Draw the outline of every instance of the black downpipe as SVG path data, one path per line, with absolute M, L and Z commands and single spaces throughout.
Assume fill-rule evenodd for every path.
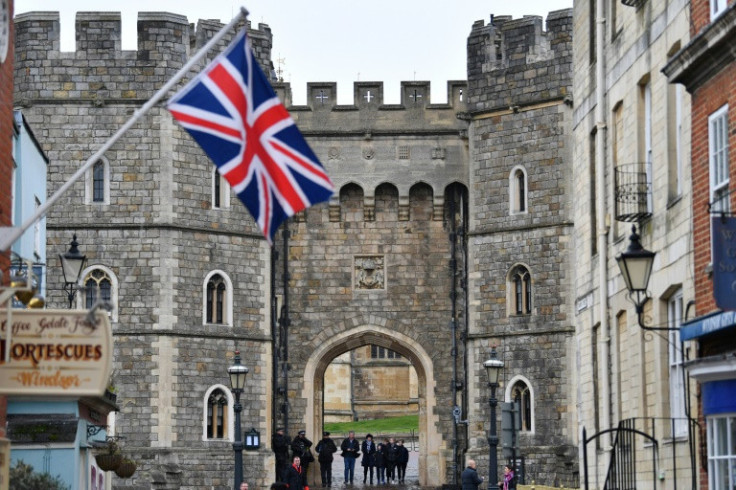
M 288 354 L 290 317 L 289 319 L 289 300 L 288 289 L 290 277 L 288 266 L 288 252 L 290 232 L 288 226 L 288 221 L 284 221 L 282 233 L 283 239 L 283 300 L 281 316 L 283 357 L 282 364 L 282 368 L 284 397 L 283 410 L 285 432 L 289 435 L 289 411 L 288 388 L 288 364 L 289 358 Z
M 458 384 L 457 373 L 457 363 L 458 359 L 457 340 L 457 261 L 456 257 L 457 241 L 456 196 L 458 192 L 453 191 L 449 210 L 451 226 L 450 240 L 451 242 L 451 256 L 450 261 L 451 285 L 450 295 L 451 299 L 451 319 L 450 323 L 452 335 L 452 343 L 453 371 L 451 391 L 453 395 L 453 411 L 458 407 L 458 399 L 457 388 Z M 453 482 L 453 486 L 457 486 L 459 468 L 458 453 L 458 418 L 453 412 Z
M 463 297 L 463 328 L 461 333 L 462 337 L 463 353 L 462 408 L 463 420 L 467 420 L 468 394 L 467 390 L 468 382 L 468 331 L 469 327 L 468 304 L 468 286 L 467 223 L 468 214 L 466 189 L 462 188 L 459 190 L 461 207 L 460 208 L 461 215 L 460 232 L 460 236 L 462 259 L 462 274 L 461 285 Z M 459 457 L 460 469 L 462 469 L 468 447 L 467 434 L 467 425 L 465 425 L 463 434 L 464 438 L 463 451 Z
M 682 369 L 683 380 L 683 384 L 685 392 L 685 412 L 688 423 L 688 441 L 690 456 L 691 478 L 691 489 L 696 490 L 697 486 L 696 459 L 696 448 L 695 444 L 696 430 L 696 425 L 693 421 L 692 415 L 690 383 L 690 376 L 687 369 Z M 682 354 L 683 364 L 689 360 L 689 351 L 686 351 L 684 341 L 680 341 L 680 347 Z M 684 321 L 688 321 L 689 317 L 690 308 L 696 305 L 695 300 L 691 300 L 687 303 L 684 315 Z
M 278 251 L 271 247 L 270 264 L 270 297 L 271 309 L 270 313 L 271 319 L 272 366 L 272 387 L 273 401 L 271 409 L 272 411 L 272 422 L 271 433 L 275 434 L 280 418 L 279 413 L 280 409 L 278 401 L 280 397 L 278 389 L 279 382 L 280 350 L 279 337 L 278 332 L 279 328 L 278 323 L 278 308 L 276 294 L 276 269 L 278 257 Z

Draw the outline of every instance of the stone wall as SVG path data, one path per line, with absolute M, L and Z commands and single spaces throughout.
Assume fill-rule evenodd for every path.
M 511 401 L 511 383 L 523 379 L 533 395 L 533 430 L 521 432 L 519 447 L 526 460 L 527 474 L 539 481 L 571 482 L 577 469 L 577 451 L 575 445 L 575 401 L 569 378 L 574 366 L 570 348 L 573 331 L 569 300 L 573 281 L 571 185 L 571 60 L 571 10 L 549 13 L 546 32 L 542 30 L 542 18 L 531 16 L 516 20 L 505 17 L 491 17 L 491 23 L 476 22 L 468 40 L 468 102 L 472 172 L 470 191 L 470 311 L 471 363 L 480 366 L 494 345 L 505 365 L 497 396 L 500 401 Z M 469 417 L 470 452 L 483 468 L 488 465 L 486 439 L 489 391 L 485 374 L 475 369 L 471 381 L 469 405 L 481 407 Z M 511 272 L 517 264 L 526 268 L 531 276 L 531 313 L 517 314 Z M 512 202 L 516 195 L 512 185 L 517 168 L 524 172 L 525 209 L 516 209 Z M 499 453 L 499 467 L 505 462 Z

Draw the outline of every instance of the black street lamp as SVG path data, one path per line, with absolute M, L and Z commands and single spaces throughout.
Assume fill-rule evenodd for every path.
M 240 415 L 242 410 L 242 406 L 240 402 L 240 396 L 243 392 L 247 373 L 249 369 L 241 364 L 240 351 L 235 351 L 234 364 L 228 370 L 232 391 L 235 396 L 234 412 L 235 416 L 235 426 L 233 447 L 235 464 L 234 477 L 234 490 L 238 490 L 243 479 L 243 461 L 242 456 L 243 448 L 243 444 L 241 432 L 241 424 Z
M 496 392 L 500 373 L 504 366 L 503 361 L 499 360 L 494 346 L 491 353 L 491 358 L 485 361 L 483 365 L 487 372 L 490 391 L 489 406 L 490 404 L 490 427 L 488 440 L 489 446 L 489 471 L 488 490 L 498 490 L 497 453 L 498 440 L 496 416 L 496 409 L 497 405 Z
M 632 228 L 632 232 L 628 249 L 620 254 L 616 257 L 620 270 L 629 292 L 629 297 L 634 304 L 639 324 L 641 328 L 649 330 L 670 330 L 670 328 L 648 327 L 643 324 L 643 307 L 649 298 L 647 289 L 651 274 L 654 260 L 656 253 L 648 250 L 644 249 L 640 241 L 640 237 L 636 232 L 635 224 Z
M 72 309 L 74 297 L 78 289 L 77 286 L 83 269 L 87 260 L 86 255 L 81 254 L 78 247 L 77 237 L 75 233 L 69 249 L 65 254 L 59 254 L 61 262 L 64 279 L 64 290 L 67 294 L 69 303 L 69 309 Z

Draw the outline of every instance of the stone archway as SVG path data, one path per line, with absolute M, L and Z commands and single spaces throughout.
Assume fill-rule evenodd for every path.
M 362 346 L 372 344 L 389 348 L 410 360 L 417 373 L 419 392 L 419 481 L 421 486 L 440 486 L 445 480 L 445 464 L 440 459 L 443 442 L 441 435 L 436 429 L 439 421 L 436 412 L 435 383 L 432 360 L 426 351 L 413 339 L 403 334 L 376 325 L 363 325 L 335 335 L 324 341 L 312 352 L 305 366 L 302 396 L 307 400 L 305 419 L 307 433 L 319 435 L 322 431 L 322 395 L 324 387 L 324 373 L 331 361 L 336 357 L 346 352 Z

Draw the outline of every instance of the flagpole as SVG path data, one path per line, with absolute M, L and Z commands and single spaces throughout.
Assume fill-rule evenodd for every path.
M 134 115 L 96 152 L 51 196 L 36 211 L 32 217 L 28 218 L 20 227 L 0 227 L 0 251 L 6 251 L 29 228 L 43 217 L 46 213 L 67 190 L 96 162 L 144 115 L 157 103 L 190 71 L 192 67 L 200 61 L 225 35 L 234 26 L 243 18 L 247 18 L 249 11 L 242 6 L 237 15 L 217 33 L 164 85 L 139 109 L 135 111 Z

